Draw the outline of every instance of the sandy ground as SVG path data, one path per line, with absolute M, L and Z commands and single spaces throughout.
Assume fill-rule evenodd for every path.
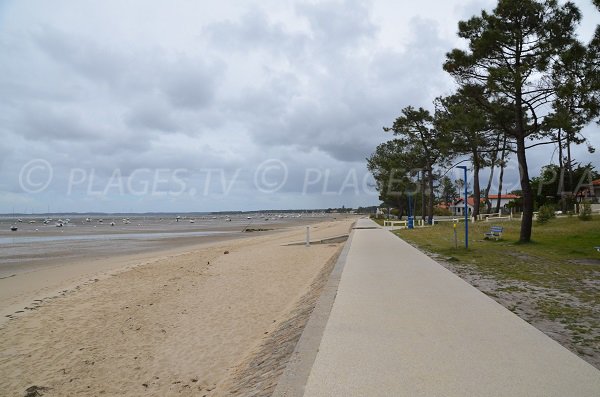
M 50 396 L 84 395 L 153 395 L 228 395 L 239 382 L 242 372 L 246 383 L 252 376 L 249 364 L 277 350 L 278 342 L 273 343 L 272 333 L 289 342 L 285 329 L 297 329 L 295 318 L 306 311 L 315 291 L 341 247 L 341 243 L 313 245 L 309 248 L 299 245 L 284 245 L 304 240 L 305 228 L 301 226 L 288 230 L 244 239 L 214 243 L 192 251 L 153 258 L 129 258 L 124 260 L 129 268 L 108 277 L 95 279 L 48 299 L 41 300 L 0 328 L 0 395 L 24 396 L 28 391 Z M 312 226 L 311 238 L 318 239 L 347 234 L 353 219 L 320 223 Z
M 23 312 L 28 310 L 42 299 L 48 297 L 57 296 L 64 292 L 86 283 L 90 280 L 106 278 L 148 262 L 167 258 L 183 251 L 196 250 L 208 247 L 216 242 L 232 239 L 248 237 L 240 234 L 237 238 L 233 236 L 221 237 L 202 237 L 200 244 L 197 238 L 165 239 L 143 252 L 139 245 L 131 249 L 132 253 L 122 253 L 107 244 L 96 243 L 97 247 L 92 250 L 85 250 L 80 247 L 69 244 L 61 248 L 61 261 L 56 261 L 50 258 L 42 265 L 28 262 L 25 258 L 21 271 L 0 278 L 0 325 Z M 70 258 L 62 252 L 71 250 L 76 251 Z M 100 253 L 102 245 L 107 247 Z

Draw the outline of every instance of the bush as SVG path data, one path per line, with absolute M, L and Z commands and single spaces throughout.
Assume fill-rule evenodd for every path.
M 449 209 L 445 208 L 438 207 L 434 207 L 433 214 L 437 216 L 451 216 L 452 214 L 452 213 Z
M 549 221 L 550 219 L 555 218 L 555 210 L 553 206 L 548 204 L 546 204 L 539 207 L 538 212 L 537 221 L 539 224 L 543 224 Z
M 592 219 L 592 215 L 591 204 L 588 202 L 586 202 L 582 204 L 579 215 L 579 219 L 583 221 L 588 221 Z

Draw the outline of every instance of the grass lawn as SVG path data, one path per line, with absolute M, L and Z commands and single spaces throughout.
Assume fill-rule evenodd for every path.
M 590 221 L 584 222 L 575 217 L 554 219 L 543 225 L 534 223 L 533 242 L 528 244 L 518 244 L 520 221 L 494 221 L 469 224 L 469 250 L 464 249 L 464 223 L 457 224 L 458 245 L 455 249 L 453 227 L 450 222 L 443 222 L 437 226 L 410 230 L 399 230 L 394 233 L 434 256 L 434 258 L 471 283 L 596 366 L 600 369 L 600 253 L 593 248 L 600 245 L 600 217 L 596 216 Z M 501 241 L 484 240 L 484 233 L 493 225 L 505 227 Z
M 385 219 L 381 219 L 371 218 L 371 220 L 372 220 L 381 226 L 383 226 L 384 220 Z

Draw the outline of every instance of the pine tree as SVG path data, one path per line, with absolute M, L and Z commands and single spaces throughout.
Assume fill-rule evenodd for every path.
M 490 100 L 502 105 L 502 112 L 509 112 L 513 118 L 503 131 L 511 139 L 515 141 L 519 166 L 523 205 L 523 215 L 519 241 L 528 243 L 531 239 L 533 208 L 533 196 L 530 183 L 526 152 L 528 139 L 542 139 L 544 132 L 542 128 L 545 108 L 555 92 L 549 78 L 556 58 L 572 43 L 575 33 L 575 27 L 581 18 L 579 10 L 571 3 L 559 5 L 556 0 L 535 1 L 531 0 L 500 0 L 491 14 L 484 11 L 480 15 L 459 23 L 459 36 L 468 41 L 469 51 L 455 49 L 448 53 L 444 69 L 452 75 L 461 86 L 474 85 L 484 87 Z

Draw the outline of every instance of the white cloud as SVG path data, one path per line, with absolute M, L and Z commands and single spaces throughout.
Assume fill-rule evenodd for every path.
M 429 107 L 433 97 L 450 92 L 453 83 L 440 68 L 446 52 L 460 43 L 455 34 L 457 21 L 493 3 L 489 0 L 443 2 L 432 0 L 408 3 L 388 0 L 264 1 L 193 2 L 135 1 L 56 1 L 51 3 L 38 1 L 11 1 L 0 4 L 0 93 L 0 151 L 0 212 L 11 212 L 13 206 L 45 212 L 49 202 L 65 205 L 59 210 L 156 211 L 348 206 L 376 204 L 378 198 L 362 186 L 357 195 L 353 188 L 338 190 L 353 171 L 361 182 L 366 172 L 364 161 L 378 143 L 389 138 L 380 127 L 390 125 L 403 107 L 410 105 Z M 85 195 L 85 183 L 77 185 L 77 194 L 65 194 L 74 168 L 84 170 L 89 180 L 93 169 L 96 186 L 108 183 L 116 168 L 126 178 L 137 170 L 184 170 L 187 187 L 197 192 L 174 197 L 125 195 L 113 189 L 104 197 Z M 20 167 L 35 158 L 47 159 L 54 167 L 54 180 L 43 194 L 28 195 L 19 184 Z M 268 159 L 281 159 L 289 169 L 288 181 L 277 195 L 265 195 L 254 187 L 255 170 Z M 576 3 L 585 8 L 582 35 L 593 30 L 592 7 L 582 0 Z M 322 179 L 302 194 L 308 171 L 318 169 Z M 237 177 L 228 195 L 222 194 L 222 179 Z M 534 167 L 548 159 L 547 153 L 531 152 Z M 591 156 L 576 150 L 577 155 L 599 164 L 598 154 Z M 178 186 L 173 179 L 163 185 L 166 190 Z M 207 173 L 213 172 L 210 186 L 206 188 Z

